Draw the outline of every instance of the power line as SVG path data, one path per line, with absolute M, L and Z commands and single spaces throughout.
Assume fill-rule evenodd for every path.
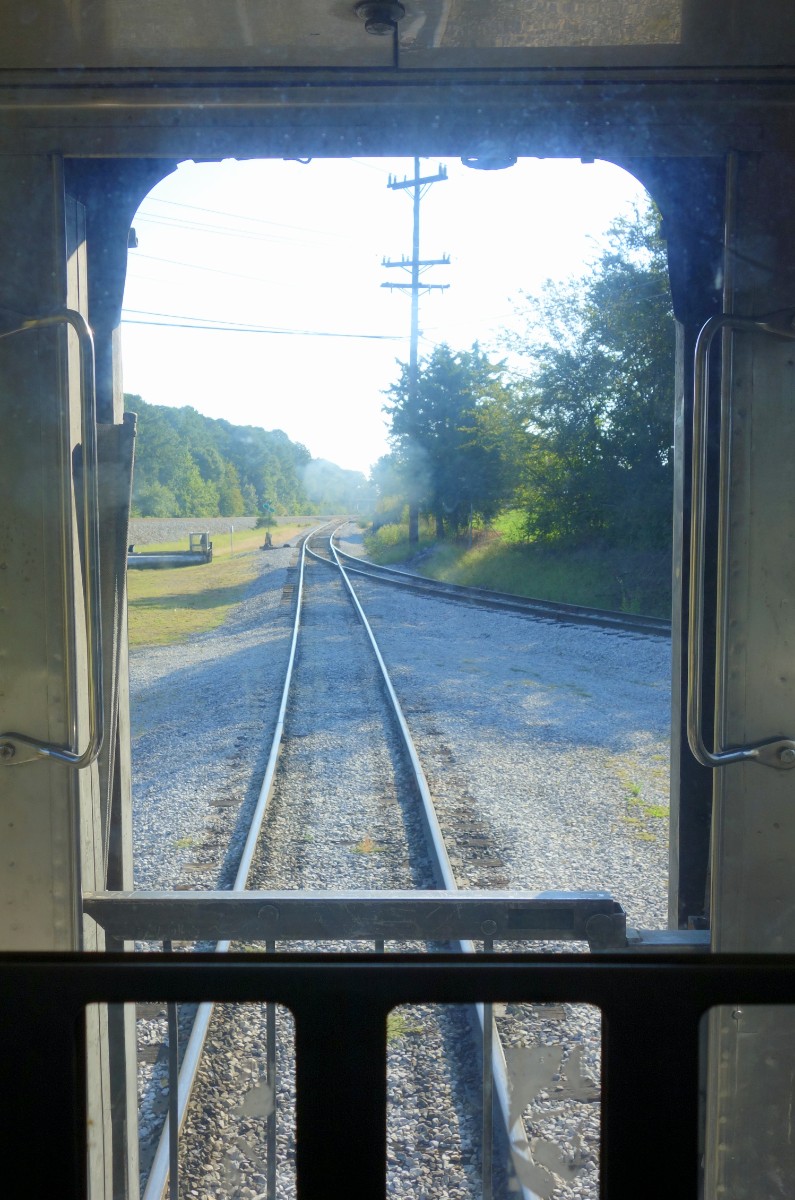
M 139 211 L 135 218 L 136 224 L 157 225 L 170 229 L 178 229 L 195 233 L 212 234 L 280 245 L 299 245 L 309 243 L 317 239 L 344 241 L 358 240 L 360 234 L 356 231 L 346 232 L 332 229 L 322 230 L 307 227 L 283 225 L 273 222 L 260 222 L 264 224 L 292 231 L 292 235 L 275 232 L 269 233 L 257 230 L 180 218 L 166 214 L 147 213 L 144 209 Z M 255 221 L 255 218 L 238 217 L 234 214 L 220 214 L 244 221 Z
M 390 175 L 391 173 L 388 168 L 376 166 L 365 160 L 358 158 L 351 158 L 348 161 L 357 166 L 377 172 L 383 175 Z
M 210 223 L 184 220 L 175 217 L 150 215 L 139 211 L 136 217 L 136 225 L 143 223 L 158 225 L 173 229 L 183 229 L 193 232 L 217 235 L 255 241 L 286 244 L 300 242 L 300 238 L 294 237 L 290 238 L 273 234 L 269 234 Z
M 129 309 L 122 312 L 122 324 L 155 327 L 192 329 L 206 331 L 251 333 L 278 336 L 294 336 L 389 341 L 402 341 L 402 336 L 351 332 L 292 329 L 222 321 L 214 319 L 143 311 Z
M 167 200 L 149 196 L 146 203 L 154 203 L 222 216 L 251 223 L 303 232 L 317 233 L 326 236 L 340 236 L 333 231 L 313 229 L 309 227 L 300 226 L 269 220 L 265 218 L 248 216 L 244 214 L 214 209 L 182 202 Z
M 262 276 L 252 276 L 248 274 L 229 271 L 200 264 L 177 260 L 136 252 L 134 259 L 130 259 L 130 264 L 141 259 L 177 266 L 185 269 L 196 270 L 223 275 L 229 277 L 247 280 L 257 283 L 266 284 L 273 281 Z

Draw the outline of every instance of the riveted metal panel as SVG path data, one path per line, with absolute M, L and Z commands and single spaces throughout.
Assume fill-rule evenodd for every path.
M 2 612 L 0 726 L 63 744 L 68 739 L 67 716 L 70 682 L 66 631 L 72 616 L 65 585 L 67 563 L 73 555 L 71 514 L 63 511 L 61 482 L 69 456 L 69 413 L 60 402 L 62 390 L 62 333 L 49 331 L 26 333 L 0 341 L 0 391 L 3 419 L 0 453 L 3 500 L 0 510 L 0 608 Z M 7 948 L 76 948 L 79 943 L 74 896 L 78 880 L 75 853 L 76 797 L 71 772 L 42 761 L 4 766 L 0 773 L 0 820 L 2 824 L 0 886 L 0 944 Z M 4 173 L 0 185 L 0 236 L 6 249 L 0 289 L 0 307 L 31 315 L 63 303 L 65 279 L 53 252 L 60 241 L 60 262 L 65 262 L 63 201 L 57 198 L 58 164 L 47 158 L 17 158 Z
M 742 333 L 724 347 L 723 388 L 730 400 L 729 456 L 725 498 L 727 504 L 718 619 L 725 652 L 717 670 L 717 732 L 724 746 L 739 746 L 795 732 L 795 489 L 792 482 L 791 449 L 795 435 L 795 359 L 791 343 L 764 334 Z M 763 1180 L 766 1195 L 784 1197 L 795 1174 L 795 1143 L 787 1116 L 793 1101 L 792 1058 L 795 1018 L 792 1008 L 738 1007 L 718 1009 L 712 1018 L 706 1195 L 757 1196 Z M 743 762 L 716 771 L 713 837 L 712 894 L 713 947 L 719 951 L 782 952 L 795 949 L 795 773 Z M 783 154 L 739 159 L 734 228 L 729 230 L 727 273 L 734 283 L 725 305 L 737 315 L 756 317 L 795 305 L 795 240 L 785 198 L 795 183 L 795 158 Z

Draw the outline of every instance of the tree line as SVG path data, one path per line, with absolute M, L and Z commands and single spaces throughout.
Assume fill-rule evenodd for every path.
M 305 446 L 291 441 L 283 431 L 232 425 L 224 420 L 207 418 L 190 407 L 174 408 L 149 404 L 139 396 L 125 394 L 125 408 L 138 416 L 133 484 L 133 516 L 231 516 L 314 512 L 353 512 L 368 501 L 372 492 L 363 474 L 312 458 Z
M 487 522 L 503 509 L 520 508 L 528 541 L 575 546 L 592 541 L 641 549 L 667 546 L 671 535 L 674 356 L 674 328 L 665 248 L 658 211 L 650 204 L 630 217 L 616 219 L 589 274 L 580 279 L 546 284 L 539 296 L 521 295 L 518 311 L 521 321 L 501 339 L 507 357 L 494 361 L 477 344 L 464 352 L 440 344 L 420 364 L 416 389 L 412 389 L 408 366 L 399 363 L 399 377 L 386 392 L 392 452 L 377 463 L 371 476 L 378 492 L 379 521 L 394 520 L 406 504 L 418 505 L 433 521 L 438 538 L 459 532 L 475 519 Z

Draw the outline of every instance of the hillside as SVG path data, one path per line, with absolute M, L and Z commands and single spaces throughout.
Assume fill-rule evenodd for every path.
M 133 491 L 133 517 L 231 516 L 355 509 L 367 487 L 364 476 L 321 460 L 313 460 L 305 446 L 291 441 L 282 430 L 267 431 L 256 426 L 236 426 L 224 420 L 207 418 L 190 407 L 175 408 L 148 404 L 140 396 L 125 394 L 125 408 L 138 416 Z

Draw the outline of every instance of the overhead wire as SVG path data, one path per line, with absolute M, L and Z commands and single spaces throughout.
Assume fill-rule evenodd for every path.
M 159 313 L 142 310 L 127 309 L 122 311 L 122 323 L 130 325 L 142 325 L 154 327 L 195 329 L 205 331 L 252 333 L 280 336 L 295 336 L 387 341 L 400 341 L 405 340 L 403 335 L 392 335 L 368 333 L 319 330 L 298 329 L 222 321 L 211 318 L 203 318 L 174 314 Z
M 148 254 L 136 252 L 135 259 L 130 261 L 144 260 L 171 265 L 186 269 L 203 271 L 228 277 L 241 279 L 261 284 L 267 284 L 273 281 L 264 277 L 226 270 L 197 263 L 192 263 L 180 260 L 176 260 Z M 289 286 L 280 281 L 279 286 Z
M 211 214 L 262 225 L 293 230 L 299 232 L 317 233 L 323 236 L 338 236 L 334 230 L 322 230 L 270 220 L 266 218 L 250 216 L 244 214 L 215 209 L 183 202 L 161 199 L 150 195 L 146 199 L 146 203 L 156 203 L 173 207 Z M 145 211 L 141 210 L 145 218 Z
M 147 223 L 173 229 L 183 229 L 191 232 L 207 234 L 214 234 L 225 237 L 240 238 L 251 241 L 273 242 L 286 244 L 303 240 L 297 237 L 290 238 L 275 234 L 268 234 L 246 229 L 203 222 L 184 220 L 175 217 L 152 215 L 140 212 L 136 216 L 136 225 Z M 336 236 L 330 233 L 325 236 Z

